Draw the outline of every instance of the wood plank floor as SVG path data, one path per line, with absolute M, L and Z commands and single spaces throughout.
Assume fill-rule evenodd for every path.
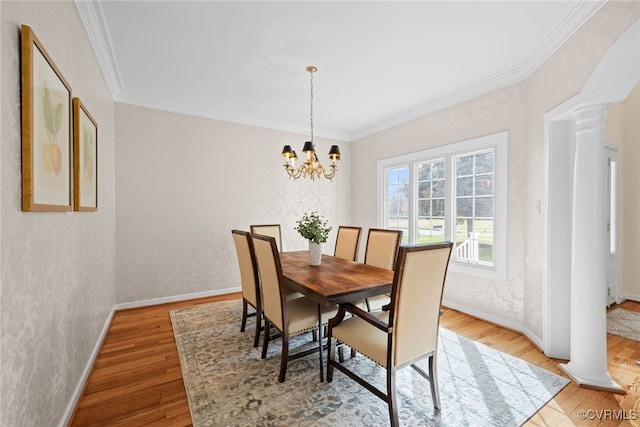
M 142 308 L 119 311 L 115 315 L 71 423 L 72 426 L 122 425 L 131 426 L 154 425 L 189 426 L 191 421 L 169 315 L 169 311 L 194 305 L 239 298 L 239 293 L 224 296 L 205 298 Z M 580 388 L 572 382 L 551 401 L 527 422 L 526 426 L 640 426 L 640 367 L 634 363 L 640 359 L 640 343 L 608 334 L 608 370 L 612 377 L 627 391 L 627 396 Z M 446 308 L 440 325 L 460 334 L 564 376 L 558 366 L 559 361 L 548 358 L 520 334 Z M 640 312 L 640 303 L 627 301 L 622 308 Z M 584 420 L 580 418 L 580 410 L 585 410 L 592 419 Z M 620 416 L 633 417 L 634 410 L 639 419 L 620 421 Z

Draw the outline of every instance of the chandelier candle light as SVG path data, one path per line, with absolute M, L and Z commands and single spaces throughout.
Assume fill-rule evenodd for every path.
M 338 145 L 332 145 L 329 152 L 329 157 L 331 161 L 329 174 L 319 161 L 315 150 L 313 136 L 313 73 L 317 72 L 317 67 L 311 65 L 306 67 L 306 71 L 310 73 L 311 88 L 310 117 L 310 122 L 311 136 L 310 141 L 306 141 L 302 150 L 306 155 L 306 160 L 296 170 L 295 162 L 298 158 L 296 154 L 292 149 L 290 145 L 285 145 L 282 152 L 282 156 L 286 158 L 284 166 L 289 176 L 295 180 L 301 177 L 308 177 L 314 180 L 323 176 L 330 180 L 335 176 L 337 169 L 337 163 L 340 159 L 340 151 Z

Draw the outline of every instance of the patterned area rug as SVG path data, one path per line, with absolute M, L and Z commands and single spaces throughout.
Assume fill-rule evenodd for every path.
M 281 384 L 277 381 L 280 357 L 280 339 L 270 341 L 267 359 L 260 359 L 261 347 L 253 349 L 253 324 L 248 325 L 246 333 L 240 333 L 241 301 L 235 300 L 195 306 L 170 312 L 194 426 L 374 426 L 389 425 L 388 410 L 384 402 L 336 369 L 332 383 L 319 382 L 318 355 L 314 354 L 289 363 L 285 382 Z M 434 413 L 428 382 L 408 366 L 398 372 L 399 417 L 402 426 L 518 426 L 525 422 L 569 382 L 564 378 L 441 328 L 438 367 L 442 410 Z M 362 356 L 347 359 L 347 363 L 360 374 L 378 381 L 377 385 L 384 390 L 385 371 Z M 291 344 L 291 354 L 312 345 L 310 333 L 295 338 Z M 427 369 L 426 363 L 421 363 L 422 369 Z
M 640 313 L 620 308 L 616 308 L 607 314 L 607 332 L 619 336 L 637 341 L 640 341 Z

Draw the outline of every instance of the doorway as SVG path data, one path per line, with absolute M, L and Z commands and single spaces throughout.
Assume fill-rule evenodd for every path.
M 576 304 L 572 304 L 570 260 L 575 256 L 572 246 L 572 198 L 574 186 L 573 178 L 576 141 L 576 111 L 589 105 L 610 105 L 624 100 L 640 80 L 640 19 L 630 26 L 618 39 L 596 67 L 580 93 L 545 114 L 545 146 L 547 153 L 547 172 L 545 179 L 547 210 L 544 220 L 543 243 L 544 258 L 543 279 L 543 351 L 549 358 L 570 359 L 570 341 L 574 333 L 571 329 L 570 312 Z M 613 146 L 613 170 L 615 190 L 605 201 L 605 194 L 598 196 L 598 205 L 606 208 L 614 196 L 614 221 L 612 226 L 615 230 L 609 243 L 615 247 L 615 253 L 603 250 L 603 257 L 608 254 L 607 260 L 602 260 L 604 269 L 609 268 L 609 279 L 602 286 L 603 297 L 611 282 L 612 286 L 612 297 L 601 300 L 612 301 L 620 294 L 618 265 L 619 257 L 618 197 L 620 170 L 617 147 Z M 573 326 L 582 334 L 589 335 L 589 325 L 578 324 Z M 603 170 L 603 179 L 607 176 L 608 167 Z M 604 313 L 601 322 L 607 323 Z
M 606 289 L 607 293 L 607 307 L 615 303 L 620 303 L 619 292 L 619 265 L 618 246 L 619 238 L 618 234 L 619 230 L 618 222 L 619 176 L 618 145 L 606 142 L 605 149 L 605 160 L 607 163 L 607 193 L 606 197 L 607 205 L 607 237 L 608 277 Z

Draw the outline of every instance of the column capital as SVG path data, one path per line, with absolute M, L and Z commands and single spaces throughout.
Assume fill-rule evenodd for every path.
M 581 106 L 575 109 L 572 113 L 575 120 L 576 128 L 576 135 L 587 132 L 600 131 L 604 131 L 604 122 L 607 110 L 611 104 L 609 103 L 599 103 L 597 104 L 590 104 Z

